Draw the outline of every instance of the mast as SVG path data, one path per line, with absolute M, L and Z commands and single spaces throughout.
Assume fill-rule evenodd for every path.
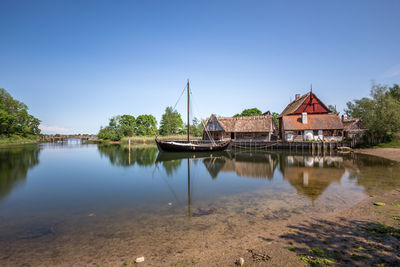
M 190 106 L 189 102 L 191 101 L 189 101 L 190 95 L 190 90 L 189 79 L 187 82 L 187 141 L 190 142 L 190 137 L 189 139 L 190 133 L 190 125 L 189 110 Z
M 190 221 L 191 215 L 191 197 L 190 180 L 190 162 L 188 157 L 187 159 L 187 163 L 188 179 L 188 217 Z

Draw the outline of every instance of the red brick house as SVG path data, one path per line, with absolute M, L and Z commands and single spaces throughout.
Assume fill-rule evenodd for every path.
M 313 140 L 318 141 L 341 141 L 343 138 L 343 131 L 344 127 L 341 119 L 338 114 L 332 114 L 331 110 L 313 93 L 310 92 L 302 96 L 300 94 L 296 94 L 295 100 L 290 103 L 282 112 L 279 117 L 279 130 L 280 138 L 285 141 L 309 141 Z

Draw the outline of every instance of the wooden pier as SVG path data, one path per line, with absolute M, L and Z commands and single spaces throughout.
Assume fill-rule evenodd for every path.
M 340 147 L 352 147 L 352 144 L 349 142 L 293 142 L 271 141 L 261 141 L 253 140 L 251 141 L 232 141 L 230 147 L 232 149 L 239 149 L 262 150 L 289 150 L 299 152 L 303 151 L 304 152 L 322 152 L 333 151 Z

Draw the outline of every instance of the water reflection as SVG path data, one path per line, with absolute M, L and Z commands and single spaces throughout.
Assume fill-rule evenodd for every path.
M 0 201 L 4 198 L 18 185 L 24 182 L 27 176 L 28 170 L 35 166 L 39 163 L 39 159 L 40 147 L 36 145 L 27 145 L 21 146 L 11 148 L 1 148 L 0 151 Z
M 339 184 L 343 176 L 346 171 L 343 162 L 343 157 L 337 156 L 327 156 L 293 155 L 281 155 L 280 160 L 280 169 L 284 179 L 288 181 L 296 190 L 299 195 L 303 195 L 314 201 L 327 189 L 330 184 L 335 183 Z
M 132 166 L 136 164 L 140 166 L 150 166 L 154 165 L 157 155 L 158 149 L 154 146 L 139 146 L 129 147 L 116 144 L 114 145 L 98 145 L 98 150 L 101 156 L 105 156 L 108 157 L 112 165 L 121 167 L 125 167 Z
M 226 153 L 226 155 L 222 155 L 219 157 L 207 158 L 202 161 L 213 179 L 216 179 L 219 173 L 230 172 L 237 173 L 235 174 L 242 177 L 261 178 L 266 178 L 272 180 L 274 176 L 275 169 L 278 163 L 278 155 L 276 154 L 259 153 L 241 152 L 234 152 L 230 153 Z
M 237 176 L 241 177 L 266 179 L 271 181 L 277 177 L 276 172 L 280 173 L 283 179 L 296 189 L 297 194 L 305 196 L 312 201 L 317 200 L 327 189 L 332 184 L 341 184 L 343 177 L 347 177 L 358 185 L 363 187 L 367 193 L 372 194 L 380 193 L 390 190 L 399 184 L 399 168 L 398 164 L 382 159 L 364 155 L 354 154 L 343 155 L 339 154 L 316 155 L 306 154 L 290 154 L 286 151 L 263 152 L 235 151 L 192 153 L 157 153 L 157 147 L 131 147 L 131 149 L 117 145 L 102 145 L 97 147 L 101 155 L 106 155 L 114 166 L 129 166 L 136 163 L 140 166 L 150 166 L 156 164 L 162 168 L 167 176 L 173 177 L 183 165 L 184 159 L 188 159 L 194 164 L 201 162 L 213 180 L 226 173 L 233 173 Z

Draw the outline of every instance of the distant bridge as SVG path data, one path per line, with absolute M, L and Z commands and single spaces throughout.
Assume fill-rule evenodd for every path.
M 43 135 L 39 137 L 39 141 L 42 142 L 66 142 L 70 139 L 78 139 L 82 141 L 91 140 L 95 140 L 97 139 L 97 135 L 82 134 L 72 135 L 61 135 L 58 134 L 54 135 Z

